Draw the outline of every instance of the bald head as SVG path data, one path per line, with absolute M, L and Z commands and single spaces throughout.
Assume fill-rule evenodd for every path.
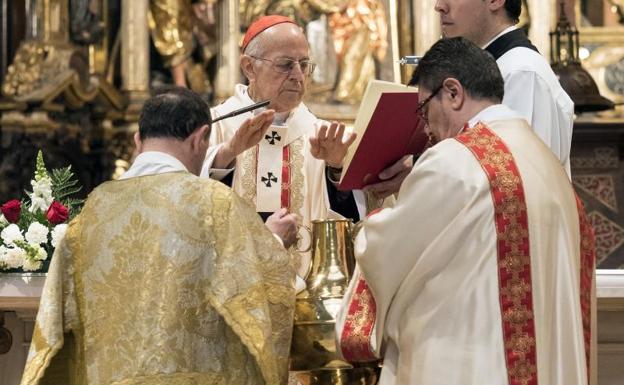
M 289 73 L 282 71 L 275 64 L 276 60 L 287 60 L 299 62 L 309 60 L 309 46 L 301 27 L 291 23 L 281 23 L 265 29 L 249 42 L 241 58 L 241 68 L 249 81 L 249 95 L 256 101 L 271 100 L 269 107 L 279 112 L 286 112 L 295 108 L 302 102 L 305 91 L 306 76 L 300 65 L 294 65 Z

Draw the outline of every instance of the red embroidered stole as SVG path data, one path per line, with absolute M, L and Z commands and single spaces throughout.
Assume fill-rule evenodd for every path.
M 283 157 L 282 170 L 281 193 L 281 208 L 290 209 L 290 201 L 291 193 L 290 195 L 291 181 L 291 175 L 290 152 L 290 145 L 288 145 L 283 147 Z
M 376 320 L 376 302 L 370 289 L 364 278 L 359 277 L 355 290 L 348 305 L 348 310 L 343 327 L 340 341 L 340 345 L 343 356 L 347 361 L 354 362 L 365 362 L 378 360 L 371 348 L 371 340 Z M 383 209 L 377 207 L 366 216 L 369 217 L 376 214 Z
M 497 233 L 497 253 L 499 281 L 499 292 L 506 365 L 510 385 L 537 385 L 537 358 L 532 294 L 528 221 L 527 210 L 522 181 L 513 157 L 503 141 L 483 124 L 478 125 L 455 138 L 474 154 L 489 179 L 494 207 L 495 225 Z
M 591 372 L 590 364 L 591 350 L 591 323 L 592 287 L 593 275 L 595 267 L 595 240 L 593 230 L 588 220 L 582 202 L 576 194 L 576 200 L 579 217 L 580 235 L 580 265 L 581 269 L 580 276 L 580 300 L 582 319 L 587 371 L 588 377 L 588 383 L 590 382 Z
M 360 278 L 358 282 L 351 300 L 348 306 L 348 312 L 345 319 L 340 343 L 343 356 L 347 361 L 356 362 L 364 362 L 376 360 L 377 358 L 371 348 L 371 340 L 376 318 L 376 302 L 369 287 L 363 278 Z

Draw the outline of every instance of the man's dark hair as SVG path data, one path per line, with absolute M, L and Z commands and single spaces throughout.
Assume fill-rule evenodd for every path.
M 150 138 L 174 138 L 185 140 L 196 130 L 204 125 L 210 125 L 212 121 L 208 104 L 196 93 L 186 88 L 170 86 L 157 89 L 152 97 L 145 102 L 139 121 L 139 133 L 142 140 Z
M 455 78 L 460 82 L 467 93 L 473 98 L 491 100 L 497 103 L 501 103 L 504 93 L 504 83 L 499 69 L 493 57 L 488 53 L 463 37 L 454 37 L 440 40 L 434 44 L 419 62 L 418 66 L 414 72 L 409 84 L 421 86 L 432 92 L 439 88 L 446 78 Z
M 505 0 L 505 2 L 504 7 L 508 17 L 516 24 L 519 20 L 521 14 L 522 6 L 522 0 Z

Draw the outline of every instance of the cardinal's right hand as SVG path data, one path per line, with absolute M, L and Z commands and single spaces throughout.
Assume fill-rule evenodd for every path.
M 246 150 L 258 144 L 272 123 L 274 118 L 275 110 L 267 110 L 251 118 L 245 120 L 241 126 L 236 131 L 233 137 L 220 146 L 214 161 L 212 167 L 222 169 L 229 168 L 232 163 L 237 156 Z

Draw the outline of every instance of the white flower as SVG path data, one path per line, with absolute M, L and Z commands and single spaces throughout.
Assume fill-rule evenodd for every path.
M 45 177 L 38 181 L 34 180 L 31 180 L 31 184 L 33 188 L 33 192 L 30 194 L 31 202 L 29 209 L 30 212 L 34 212 L 41 211 L 45 212 L 49 207 L 53 201 L 52 192 L 52 187 L 51 178 Z
M 27 258 L 26 258 L 23 263 L 23 267 L 22 267 L 24 271 L 34 271 L 40 269 L 42 265 L 42 262 L 38 260 L 31 260 Z
M 52 184 L 50 178 L 45 177 L 38 180 L 40 181 L 35 180 L 31 180 L 31 184 L 33 188 L 33 194 L 44 197 L 51 196 L 52 194 Z
M 68 225 L 66 224 L 60 224 L 56 226 L 53 228 L 51 235 L 52 238 L 51 243 L 54 248 L 56 248 L 64 236 L 66 232 Z
M 38 222 L 33 222 L 29 227 L 25 235 L 26 240 L 30 243 L 37 245 L 47 243 L 48 239 L 48 227 Z
M 2 262 L 9 268 L 18 268 L 22 266 L 27 258 L 26 259 L 27 254 L 26 251 L 18 247 L 11 248 L 5 249 L 6 251 L 3 257 L 4 260 Z
M 6 219 L 3 214 L 0 214 L 0 226 L 5 226 L 9 224 L 9 223 Z
M 11 224 L 4 228 L 0 234 L 0 236 L 6 245 L 12 245 L 16 241 L 20 241 L 24 240 L 23 236 L 19 228 L 16 224 Z
M 45 198 L 40 197 L 33 195 L 31 197 L 31 204 L 29 208 L 29 211 L 33 213 L 40 211 L 42 212 L 46 212 L 49 206 Z
M 6 260 L 6 255 L 8 250 L 9 249 L 4 246 L 0 246 L 0 267 L 6 266 L 7 265 Z
M 30 244 L 30 246 L 35 252 L 34 258 L 37 260 L 43 260 L 47 259 L 48 255 L 45 249 L 39 245 L 37 244 Z

